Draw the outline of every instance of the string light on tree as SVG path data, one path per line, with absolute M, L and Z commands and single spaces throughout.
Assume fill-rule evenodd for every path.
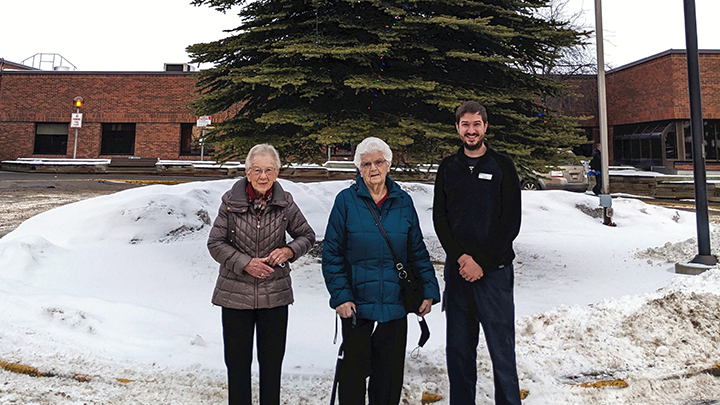
M 378 83 L 382 80 L 382 76 L 384 72 L 384 68 L 386 64 L 383 54 L 380 58 L 380 74 L 378 74 L 376 79 L 376 83 Z M 397 26 L 397 23 L 392 23 L 392 26 L 388 25 L 385 25 L 385 33 L 391 33 L 391 29 Z M 376 93 L 374 94 L 375 98 L 379 98 L 380 92 L 380 87 L 376 87 Z M 395 21 L 403 18 L 398 15 L 394 16 Z M 390 43 L 384 43 L 385 47 L 388 48 L 390 47 Z M 389 49 L 385 49 L 383 52 L 386 54 L 389 54 Z M 407 9 L 410 7 L 406 4 L 403 8 Z M 371 106 L 367 106 L 368 110 L 371 109 Z M 371 105 L 374 104 L 371 100 Z

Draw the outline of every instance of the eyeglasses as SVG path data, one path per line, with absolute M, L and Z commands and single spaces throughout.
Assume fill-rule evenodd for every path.
M 374 165 L 379 168 L 381 166 L 388 162 L 384 159 L 378 159 L 374 161 L 370 161 L 362 162 L 361 164 L 361 168 L 365 170 L 370 169 L 372 165 Z
M 259 177 L 260 175 L 264 173 L 265 175 L 269 177 L 273 175 L 276 171 L 276 169 L 272 168 L 268 168 L 264 169 L 255 167 L 250 167 L 250 172 L 254 175 Z

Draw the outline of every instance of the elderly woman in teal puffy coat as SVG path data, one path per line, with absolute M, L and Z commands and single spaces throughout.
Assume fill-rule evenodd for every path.
M 422 283 L 424 294 L 424 300 L 418 312 L 419 317 L 429 313 L 432 305 L 440 301 L 438 282 L 424 242 L 417 214 L 411 198 L 387 175 L 392 161 L 392 153 L 386 142 L 370 136 L 357 145 L 354 162 L 361 174 L 352 185 L 338 194 L 330 215 L 324 239 L 322 262 L 323 275 L 330 295 L 330 305 L 341 316 L 344 359 L 338 375 L 340 405 L 365 405 L 366 379 L 369 375 L 367 390 L 371 405 L 395 405 L 399 403 L 402 391 L 407 335 L 407 312 L 400 297 L 401 287 L 393 257 L 365 200 L 375 209 L 399 259 L 405 266 L 412 265 Z

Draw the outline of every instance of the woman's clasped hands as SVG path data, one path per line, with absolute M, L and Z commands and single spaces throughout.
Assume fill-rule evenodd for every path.
M 251 260 L 244 269 L 245 272 L 258 279 L 264 279 L 270 276 L 275 271 L 272 266 L 282 265 L 293 257 L 293 253 L 291 249 L 287 247 L 283 247 L 273 250 L 267 257 L 261 258 L 252 258 Z

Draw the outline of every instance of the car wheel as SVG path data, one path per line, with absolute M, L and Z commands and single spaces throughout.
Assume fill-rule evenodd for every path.
M 521 188 L 523 190 L 540 190 L 540 188 L 536 182 L 528 180 L 527 181 L 523 181 Z

